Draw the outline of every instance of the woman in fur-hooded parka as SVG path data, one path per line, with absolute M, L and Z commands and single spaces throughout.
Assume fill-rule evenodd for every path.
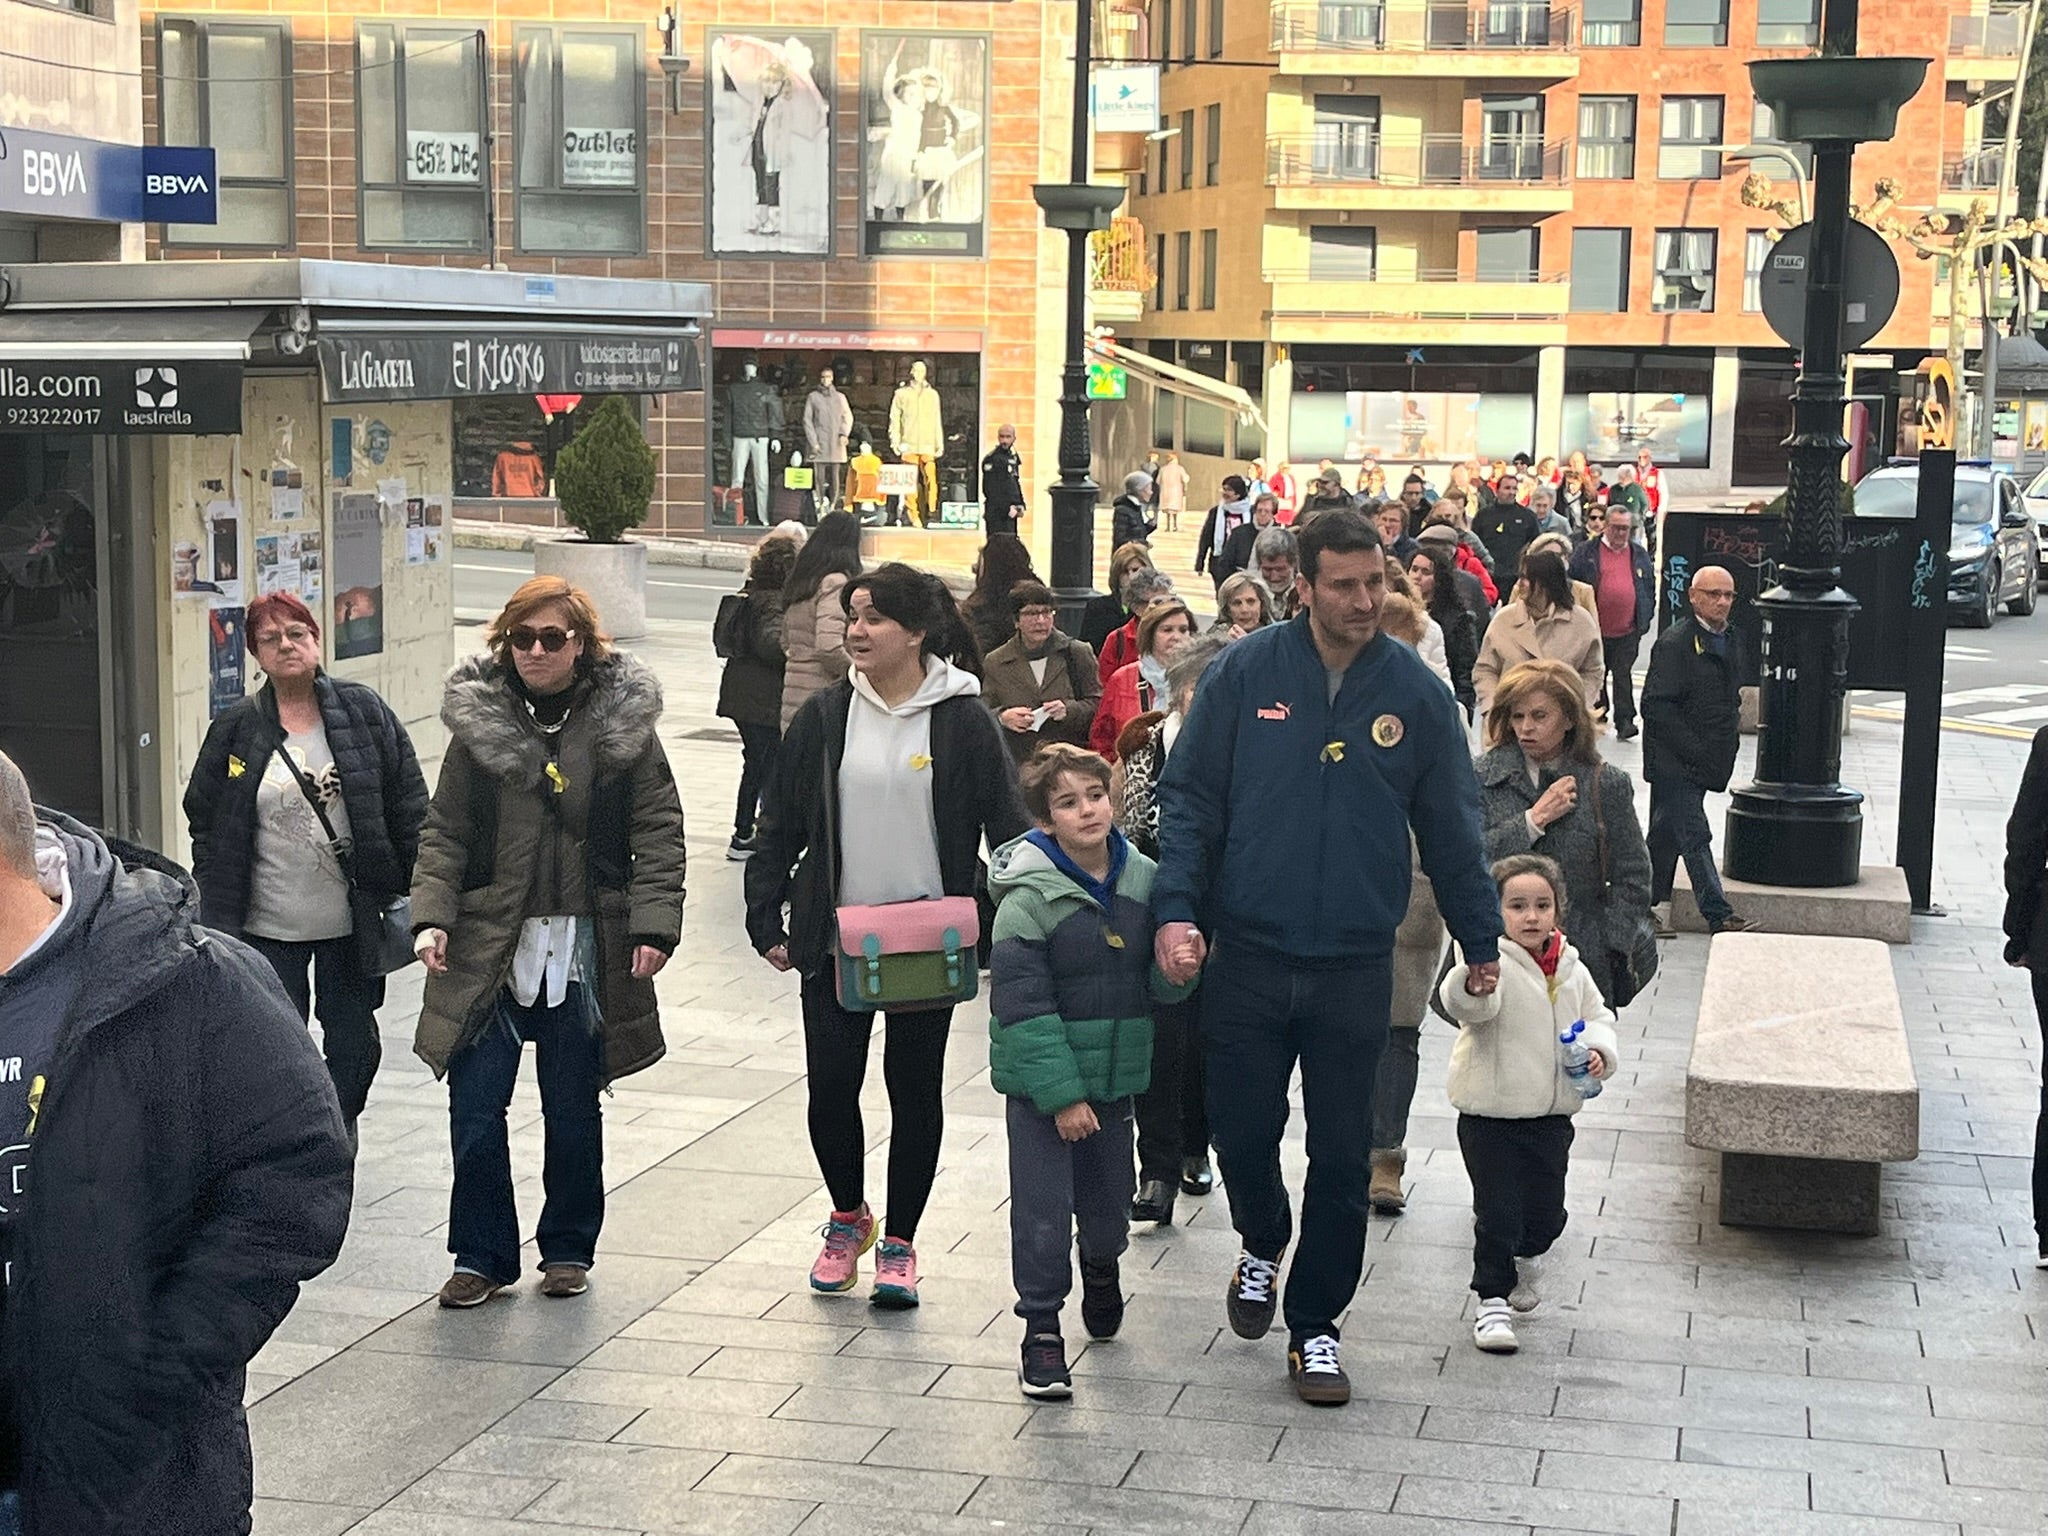
M 508 668 L 488 653 L 459 663 L 448 680 L 441 716 L 451 735 L 417 859 L 412 895 L 415 929 L 438 928 L 448 933 L 447 972 L 428 976 L 414 1049 L 440 1076 L 457 1050 L 483 1028 L 511 972 L 524 918 L 553 913 L 596 917 L 596 954 L 606 1083 L 652 1065 L 664 1052 L 653 981 L 632 976 L 633 949 L 643 943 L 671 953 L 679 943 L 684 899 L 683 818 L 677 787 L 655 730 L 663 707 L 660 683 L 647 665 L 615 651 L 576 681 L 577 698 L 555 743 L 560 788 L 548 773 L 549 756 Z

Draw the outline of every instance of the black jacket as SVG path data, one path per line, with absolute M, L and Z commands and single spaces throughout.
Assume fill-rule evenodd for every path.
M 1085 606 L 1076 636 L 1098 654 L 1109 637 L 1129 621 L 1130 615 L 1124 608 L 1118 595 L 1110 593 L 1091 598 Z
M 174 867 L 140 850 L 105 844 L 76 822 L 43 813 L 70 845 L 113 866 L 88 899 L 84 987 L 58 1040 L 25 1166 L 29 1197 L 15 1231 L 16 1276 L 6 1306 L 4 1379 L 21 1429 L 25 1530 L 45 1536 L 240 1536 L 251 1529 L 252 1469 L 243 1401 L 246 1366 L 294 1305 L 300 1285 L 334 1262 L 349 1222 L 353 1167 L 336 1098 L 320 1056 L 266 961 L 236 941 L 197 926 L 198 891 Z
M 2048 880 L 2048 726 L 2037 731 L 2008 823 L 2006 837 L 2005 882 L 2008 898 L 2002 925 L 2007 938 L 2004 954 L 2008 962 L 2026 958 L 2048 969 L 2048 952 L 2034 940 L 2043 915 L 2044 880 Z
M 408 891 L 429 796 L 414 749 L 401 722 L 376 692 L 363 684 L 337 680 L 321 672 L 314 685 L 330 749 L 340 776 L 352 837 L 351 881 L 381 901 Z M 193 872 L 201 891 L 200 920 L 210 927 L 239 935 L 248 909 L 257 792 L 271 754 L 283 740 L 273 685 L 268 684 L 215 718 L 204 740 L 183 800 L 193 845 Z
M 1258 535 L 1265 530 L 1250 522 L 1235 529 L 1226 537 L 1223 548 L 1210 565 L 1210 573 L 1218 587 L 1232 575 L 1251 568 L 1253 564 L 1253 551 Z
M 727 386 L 725 401 L 731 437 L 737 439 L 774 438 L 786 427 L 786 416 L 780 390 L 763 378 L 737 379 Z
M 1431 616 L 1436 617 L 1443 631 L 1446 662 L 1454 695 L 1469 715 L 1476 705 L 1476 692 L 1471 678 L 1480 643 L 1478 619 L 1462 601 L 1451 606 L 1448 617 L 1431 609 Z
M 1654 559 L 1642 544 L 1632 541 L 1630 545 L 1632 573 L 1635 593 L 1634 634 L 1640 636 L 1648 632 L 1654 620 L 1656 603 L 1656 577 Z M 1599 554 L 1603 541 L 1596 539 L 1581 542 L 1573 551 L 1568 563 L 1568 573 L 1571 579 L 1591 584 L 1597 594 L 1600 579 Z
M 1509 496 L 1497 498 L 1485 504 L 1472 515 L 1473 530 L 1487 549 L 1495 572 L 1512 574 L 1519 571 L 1522 551 L 1540 530 L 1538 520 L 1530 510 Z
M 1016 531 L 1017 519 L 1011 509 L 1025 504 L 1021 482 L 1021 457 L 1013 450 L 998 446 L 981 460 L 981 491 L 986 529 L 991 533 Z
M 758 593 L 747 591 L 746 628 L 747 654 L 726 660 L 720 680 L 716 714 L 737 724 L 765 726 L 779 730 L 785 663 L 782 637 L 783 607 L 779 589 Z
M 1740 635 L 1731 627 L 1727 632 L 1727 654 L 1718 657 L 1705 647 L 1698 619 L 1689 615 L 1667 628 L 1654 645 L 1640 705 L 1644 728 L 1644 776 L 1647 782 L 1689 782 L 1715 792 L 1725 789 L 1732 773 L 1739 742 L 1740 702 Z
M 1118 496 L 1113 503 L 1113 549 L 1131 542 L 1145 543 L 1157 529 L 1157 518 L 1149 515 L 1148 508 L 1127 493 Z
M 783 742 L 757 825 L 755 854 L 749 859 L 745 878 L 748 936 L 759 954 L 787 942 L 795 970 L 813 975 L 830 964 L 837 897 L 827 868 L 832 860 L 819 856 L 827 843 L 827 815 L 837 816 L 836 776 L 844 751 L 853 688 L 843 681 L 812 696 L 797 713 Z M 1016 770 L 994 718 L 980 698 L 961 697 L 942 700 L 931 711 L 933 795 L 942 883 L 947 896 L 975 896 L 980 875 L 979 849 L 984 836 L 992 850 L 1030 828 L 1018 786 Z

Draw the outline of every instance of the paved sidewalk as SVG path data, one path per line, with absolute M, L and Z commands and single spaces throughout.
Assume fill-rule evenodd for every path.
M 685 792 L 692 857 L 688 936 L 661 981 L 671 1053 L 606 1101 L 609 1217 L 588 1296 L 544 1302 L 529 1285 L 475 1313 L 440 1311 L 449 1159 L 445 1092 L 409 1053 L 417 980 L 399 983 L 385 1012 L 386 1060 L 363 1124 L 355 1224 L 340 1261 L 303 1299 L 251 1376 L 260 1536 L 596 1536 L 600 1533 L 1200 1533 L 1482 1536 L 1577 1531 L 1642 1536 L 2018 1536 L 2048 1527 L 2048 1276 L 2034 1272 L 2026 1183 L 2041 1053 L 2024 977 L 1998 963 L 2001 826 L 2025 750 L 2020 743 L 1946 736 L 1938 895 L 1955 915 L 1917 924 L 1918 944 L 1893 952 L 1925 1096 L 1922 1159 L 1887 1173 L 1885 1233 L 1865 1241 L 1723 1230 L 1714 1222 L 1715 1164 L 1682 1142 L 1683 1074 L 1707 941 L 1676 940 L 1653 992 L 1623 1019 L 1624 1070 L 1578 1122 L 1570 1222 L 1518 1357 L 1482 1357 L 1470 1344 L 1468 1193 L 1443 1092 L 1448 1031 L 1426 1028 L 1407 1215 L 1373 1223 L 1366 1280 L 1347 1320 L 1345 1353 L 1360 1399 L 1343 1412 L 1300 1406 L 1285 1380 L 1280 1338 L 1245 1345 L 1223 1327 L 1222 1288 L 1235 1251 L 1222 1196 L 1180 1202 L 1181 1225 L 1135 1236 L 1124 1270 L 1133 1301 L 1123 1338 L 1079 1354 L 1073 1403 L 1030 1406 L 1013 1381 L 1019 1325 L 1009 1314 L 1002 1109 L 986 1082 L 984 1009 L 963 1008 L 952 1038 L 944 1164 L 921 1240 L 926 1304 L 895 1315 L 804 1288 L 826 1202 L 807 1146 L 795 987 L 752 956 L 740 925 L 739 867 L 723 860 L 739 757 L 736 737 L 710 714 L 716 679 L 705 625 L 669 624 L 637 648 L 668 680 L 667 744 Z M 1898 731 L 1859 721 L 1846 753 L 1849 780 L 1873 787 L 1866 858 L 1888 858 Z M 524 1220 L 538 1214 L 539 1116 L 529 1068 L 512 1112 Z M 868 1094 L 874 1147 L 886 1132 L 877 1063 Z

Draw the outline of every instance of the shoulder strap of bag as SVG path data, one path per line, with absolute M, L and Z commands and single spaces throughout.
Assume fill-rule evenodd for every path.
M 274 750 L 283 762 L 318 819 L 329 845 L 350 885 L 354 884 L 349 851 L 337 834 L 316 790 L 290 753 L 287 739 L 281 729 Z
M 1083 682 L 1076 660 L 1076 643 L 1070 640 L 1064 650 L 1065 663 L 1074 702 L 1079 703 L 1085 698 Z

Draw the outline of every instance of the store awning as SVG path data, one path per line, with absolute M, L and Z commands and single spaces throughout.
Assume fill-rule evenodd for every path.
M 113 311 L 44 310 L 0 311 L 0 432 L 74 431 L 111 434 L 228 433 L 241 429 L 241 383 L 255 333 L 269 316 L 264 308 Z
M 1255 424 L 1262 434 L 1269 430 L 1259 407 L 1245 390 L 1118 344 L 1107 338 L 1095 338 L 1090 346 L 1103 359 L 1145 376 L 1154 387 L 1228 410 L 1243 424 Z
M 0 311 L 0 362 L 68 359 L 168 361 L 246 361 L 251 354 L 251 338 L 268 314 L 264 309 L 97 311 Z

